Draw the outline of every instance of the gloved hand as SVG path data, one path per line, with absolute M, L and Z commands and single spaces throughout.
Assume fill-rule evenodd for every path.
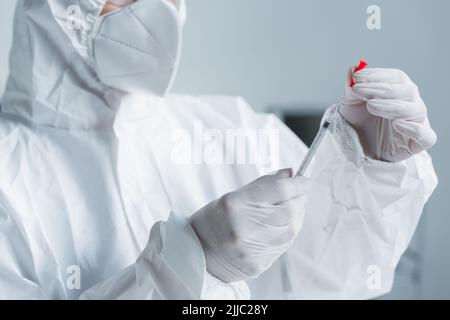
M 436 135 L 430 126 L 427 116 L 427 110 L 417 87 L 404 72 L 394 69 L 365 69 L 354 73 L 352 68 L 349 73 L 349 80 L 353 79 L 356 84 L 352 87 L 347 86 L 346 91 L 339 110 L 341 114 L 353 127 L 357 132 L 366 155 L 373 159 L 394 162 L 405 160 L 433 146 L 436 141 Z
M 207 270 L 213 275 L 225 282 L 234 282 L 256 277 L 267 269 L 291 246 L 302 226 L 305 212 L 306 194 L 308 184 L 306 178 L 292 177 L 292 169 L 283 169 L 272 175 L 264 176 L 236 191 L 232 192 L 209 204 L 197 212 L 191 219 L 191 223 L 202 244 L 206 259 Z

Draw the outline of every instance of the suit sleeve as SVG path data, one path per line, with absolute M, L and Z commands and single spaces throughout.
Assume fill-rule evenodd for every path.
M 226 284 L 209 274 L 206 270 L 205 261 L 201 245 L 189 221 L 173 212 L 167 221 L 156 223 L 151 230 L 149 242 L 135 264 L 131 266 L 104 282 L 84 292 L 80 298 L 85 299 L 206 299 L 211 300 L 218 299 L 249 299 L 250 295 L 247 285 L 243 282 Z
M 158 222 L 152 228 L 147 246 L 134 264 L 112 276 L 108 279 L 82 292 L 79 298 L 100 300 L 109 299 L 248 299 L 250 294 L 247 285 L 243 282 L 226 284 L 207 273 L 202 249 L 199 241 L 188 221 L 182 217 L 172 213 L 166 222 Z M 67 294 L 66 283 L 58 274 L 60 273 L 57 265 L 52 264 L 52 259 L 48 259 L 51 252 L 46 248 L 45 241 L 38 232 L 33 239 L 29 238 L 21 224 L 20 219 L 0 205 L 0 250 L 2 257 L 0 261 L 0 299 L 65 299 L 72 298 Z M 45 265 L 45 267 L 35 267 Z

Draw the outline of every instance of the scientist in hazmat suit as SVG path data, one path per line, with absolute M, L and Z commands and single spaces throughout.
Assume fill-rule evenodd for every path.
M 332 123 L 306 178 L 294 177 L 291 168 L 298 168 L 308 149 L 276 117 L 254 113 L 242 99 L 230 97 L 163 96 L 171 85 L 178 64 L 185 5 L 183 0 L 140 0 L 136 1 L 18 0 L 9 78 L 2 102 L 0 122 L 0 299 L 161 299 L 334 298 L 371 298 L 388 292 L 392 286 L 395 268 L 410 241 L 424 206 L 437 183 L 430 157 L 425 151 L 435 143 L 436 137 L 427 120 L 427 111 L 417 88 L 402 71 L 387 69 L 366 69 L 349 75 L 356 85 L 348 88 L 340 104 L 330 107 L 324 117 Z M 213 161 L 218 151 L 232 153 L 231 146 L 218 134 L 230 131 L 269 132 L 269 140 L 277 143 L 264 143 L 264 161 Z M 211 156 L 199 159 L 196 152 L 186 161 L 186 142 L 204 139 Z M 258 150 L 260 143 L 249 135 L 243 135 L 247 150 Z

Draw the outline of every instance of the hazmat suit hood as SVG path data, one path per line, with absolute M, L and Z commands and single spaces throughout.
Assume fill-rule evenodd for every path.
M 108 99 L 109 94 L 115 94 L 103 86 L 98 80 L 92 63 L 91 46 L 93 30 L 106 0 L 75 1 L 71 0 L 38 0 L 30 1 L 18 0 L 14 28 L 14 39 L 10 57 L 10 74 L 4 96 L 3 113 L 18 115 L 38 125 L 70 129 L 93 129 L 112 125 L 115 113 L 114 99 Z

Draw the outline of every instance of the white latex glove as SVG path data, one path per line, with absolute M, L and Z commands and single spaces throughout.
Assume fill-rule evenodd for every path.
M 283 169 L 272 175 L 264 176 L 236 191 L 228 194 L 204 207 L 191 218 L 191 223 L 201 241 L 205 255 L 207 268 L 210 273 L 225 282 L 234 282 L 256 277 L 270 267 L 291 245 L 302 227 L 305 210 L 307 182 L 306 178 L 292 177 L 292 169 Z
M 405 160 L 433 146 L 436 141 L 436 135 L 430 126 L 427 116 L 427 110 L 417 87 L 404 72 L 394 69 L 377 69 L 369 68 L 354 73 L 352 68 L 349 73 L 349 81 L 352 76 L 356 85 L 352 88 L 347 86 L 345 95 L 341 103 L 340 110 L 341 115 L 350 123 L 357 132 L 366 155 L 373 159 L 394 162 Z

